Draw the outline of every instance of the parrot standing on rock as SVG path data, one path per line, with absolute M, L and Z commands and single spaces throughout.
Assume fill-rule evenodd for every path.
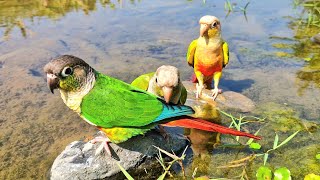
M 154 72 L 152 73 L 144 74 L 135 79 L 131 84 L 132 85 L 139 88 L 147 91 L 160 97 L 163 97 L 167 104 L 168 103 L 182 105 L 186 102 L 187 96 L 187 92 L 180 79 L 180 75 L 179 71 L 176 67 L 168 65 L 162 65 L 157 69 L 155 73 Z
M 171 105 L 167 104 L 160 98 L 152 94 L 128 84 L 124 82 L 100 73 L 92 68 L 83 60 L 74 56 L 68 55 L 64 55 L 50 61 L 43 69 L 47 75 L 47 84 L 52 93 L 56 89 L 60 90 L 61 97 L 66 105 L 71 109 L 79 114 L 81 118 L 100 129 L 107 137 L 96 137 L 92 142 L 101 142 L 108 154 L 111 155 L 108 143 L 111 142 L 118 143 L 123 142 L 134 136 L 145 133 L 159 124 L 166 126 L 174 126 L 197 129 L 239 136 L 244 136 L 256 139 L 262 139 L 257 136 L 225 127 L 200 119 L 190 117 L 187 115 L 191 115 L 195 112 L 191 107 L 183 105 Z
M 212 78 L 214 81 L 214 86 L 211 92 L 214 100 L 217 96 L 219 92 L 218 86 L 219 82 L 222 75 L 222 69 L 228 64 L 229 60 L 229 55 L 228 44 L 222 39 L 221 32 L 221 25 L 219 19 L 214 16 L 207 15 L 202 17 L 199 21 L 200 25 L 200 34 L 199 38 L 192 41 L 189 46 L 187 54 L 187 61 L 189 65 L 193 67 L 196 78 L 193 82 L 199 82 L 195 85 L 197 90 L 196 95 L 197 99 L 201 96 L 202 92 L 205 87 L 204 84 L 206 84 L 208 88 L 211 88 Z

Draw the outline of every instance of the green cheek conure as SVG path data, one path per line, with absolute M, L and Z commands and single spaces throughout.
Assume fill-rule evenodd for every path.
M 214 86 L 211 92 L 214 100 L 217 96 L 219 92 L 218 86 L 220 79 L 222 75 L 222 69 L 228 64 L 229 60 L 229 55 L 228 44 L 222 39 L 221 32 L 221 25 L 219 19 L 213 16 L 206 15 L 202 17 L 199 21 L 200 25 L 200 34 L 199 38 L 192 41 L 189 46 L 187 54 L 187 60 L 188 64 L 194 68 L 194 72 L 196 77 L 193 77 L 193 82 L 198 82 L 196 86 L 197 90 L 196 96 L 198 99 L 201 95 L 204 88 L 204 84 L 206 84 L 208 88 L 211 88 L 212 78 L 214 81 Z
M 121 81 L 100 73 L 89 66 L 86 62 L 79 58 L 69 55 L 64 55 L 52 60 L 43 68 L 47 76 L 47 80 L 48 86 L 52 93 L 54 89 L 59 89 L 64 103 L 71 109 L 79 114 L 82 119 L 104 132 L 107 138 L 97 137 L 92 142 L 102 141 L 109 155 L 110 153 L 107 143 L 110 142 L 118 143 L 123 142 L 134 136 L 145 133 L 159 124 L 166 126 L 176 126 L 188 128 L 193 128 L 208 131 L 217 132 L 239 136 L 244 136 L 256 139 L 261 139 L 261 138 L 248 133 L 243 132 L 228 128 L 200 119 L 193 118 L 188 116 L 194 113 L 192 107 L 181 105 L 168 105 L 160 98 L 152 94 Z
M 135 79 L 131 84 L 131 85 L 147 91 L 160 97 L 163 97 L 167 104 L 168 103 L 182 105 L 186 102 L 187 96 L 187 92 L 180 79 L 180 75 L 179 71 L 176 67 L 168 65 L 161 65 L 156 71 L 156 72 L 144 74 Z

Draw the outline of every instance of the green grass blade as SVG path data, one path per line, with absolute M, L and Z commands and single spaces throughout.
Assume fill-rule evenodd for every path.
M 264 165 L 266 165 L 267 160 L 269 155 L 270 154 L 266 153 L 264 155 Z
M 160 161 L 160 159 L 156 157 L 156 159 L 160 164 L 163 168 L 164 170 L 166 168 L 162 161 L 161 159 Z
M 278 144 L 279 138 L 278 134 L 276 133 L 273 146 L 273 149 L 276 149 Z
M 306 3 L 301 5 L 305 6 L 303 7 L 314 7 L 314 4 L 308 4 Z
M 244 9 L 248 9 L 247 8 L 250 3 L 251 2 L 247 2 L 247 3 L 244 8 Z
M 246 145 L 248 145 L 252 143 L 254 139 L 252 138 L 250 138 L 246 143 Z M 254 135 L 258 135 L 258 134 L 260 130 L 261 129 L 257 130 L 254 134 Z
M 158 178 L 157 180 L 164 180 L 167 173 L 167 171 L 165 172 L 159 177 Z
M 297 131 L 291 135 L 281 143 L 275 148 L 278 148 L 290 141 L 295 135 L 296 137 L 296 134 L 300 131 Z
M 134 180 L 134 178 L 120 165 L 117 161 L 116 163 L 122 172 L 128 180 Z
M 181 159 L 179 157 L 168 152 L 159 148 L 160 147 L 154 146 L 156 148 L 161 152 L 165 154 L 173 159 L 178 160 L 176 159 Z
M 307 24 L 309 27 L 312 21 L 312 15 L 310 11 L 308 14 L 308 19 Z

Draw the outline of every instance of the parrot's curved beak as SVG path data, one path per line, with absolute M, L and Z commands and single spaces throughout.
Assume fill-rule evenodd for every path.
M 203 37 L 205 32 L 207 32 L 209 30 L 210 26 L 207 24 L 200 24 L 200 37 Z
M 54 89 L 57 89 L 59 84 L 59 80 L 57 76 L 53 74 L 48 73 L 47 76 L 47 81 L 48 87 L 52 93 L 54 93 Z
M 163 95 L 166 103 L 169 103 L 172 96 L 173 88 L 172 87 L 168 87 L 164 86 L 162 89 L 163 91 Z

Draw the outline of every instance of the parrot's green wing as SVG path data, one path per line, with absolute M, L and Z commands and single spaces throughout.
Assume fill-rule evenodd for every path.
M 183 115 L 192 114 L 194 111 L 189 106 L 174 106 L 166 105 L 156 96 L 145 91 L 141 90 L 119 80 L 97 73 L 94 87 L 90 91 L 82 100 L 81 107 L 81 116 L 91 123 L 102 128 L 121 127 L 141 127 L 160 121 L 164 119 Z
M 186 88 L 182 85 L 182 87 L 181 94 L 179 102 L 180 105 L 184 105 L 186 101 L 187 97 L 187 92 Z
M 222 49 L 223 47 L 223 53 L 224 57 L 223 66 L 224 68 L 229 62 L 229 50 L 227 42 L 223 42 Z
M 149 82 L 151 78 L 152 78 L 155 73 L 156 72 L 154 72 L 150 73 L 141 75 L 134 80 L 132 81 L 131 85 L 138 88 L 143 90 L 147 90 L 148 88 Z
M 197 45 L 197 39 L 193 40 L 190 44 L 188 48 L 187 57 L 187 61 L 189 65 L 193 67 L 194 65 L 194 56 Z

